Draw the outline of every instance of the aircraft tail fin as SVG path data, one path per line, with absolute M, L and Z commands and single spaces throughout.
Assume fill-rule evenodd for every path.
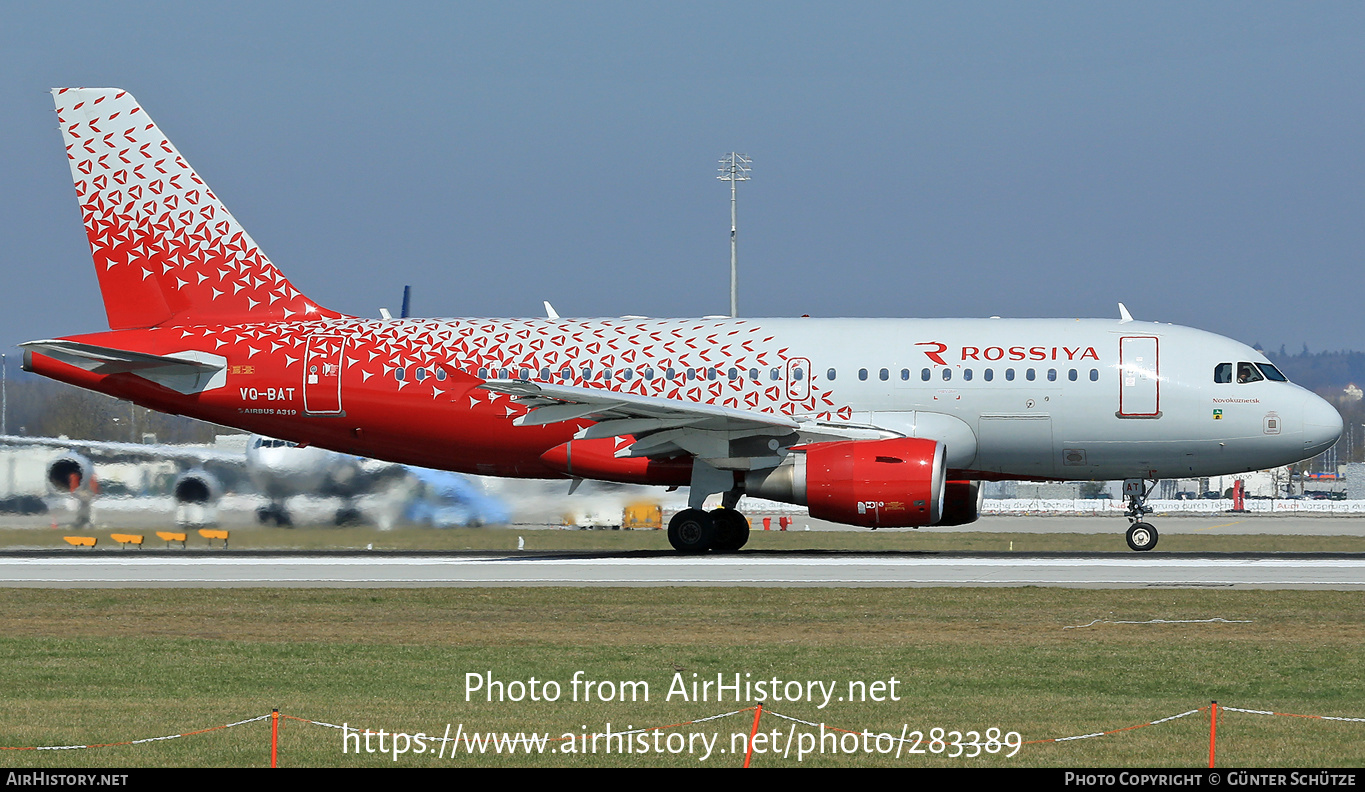
M 149 328 L 154 326 L 279 321 L 338 317 L 298 292 L 259 248 L 129 93 L 114 88 L 60 88 L 52 90 L 75 187 L 111 329 Z

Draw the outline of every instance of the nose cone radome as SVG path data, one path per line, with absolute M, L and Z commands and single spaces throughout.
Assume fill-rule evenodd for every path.
M 1305 458 L 1315 456 L 1331 447 L 1340 437 L 1343 431 L 1343 421 L 1340 415 L 1332 405 L 1318 396 L 1311 394 L 1305 400 L 1303 412 L 1303 433 Z

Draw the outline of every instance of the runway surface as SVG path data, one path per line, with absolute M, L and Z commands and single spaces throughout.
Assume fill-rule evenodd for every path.
M 722 586 L 799 587 L 1042 586 L 1105 588 L 1184 587 L 1280 588 L 1360 590 L 1365 587 L 1365 556 L 1358 554 L 971 554 L 759 553 L 688 557 L 665 553 L 488 553 L 404 554 L 364 553 L 306 554 L 231 551 L 216 553 L 10 553 L 0 556 L 0 586 L 88 588 L 139 587 L 275 587 Z

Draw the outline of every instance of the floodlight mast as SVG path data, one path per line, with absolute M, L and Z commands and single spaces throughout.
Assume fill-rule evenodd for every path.
M 730 316 L 735 319 L 738 315 L 737 302 L 737 206 L 736 202 L 737 182 L 750 180 L 751 161 L 749 157 L 732 152 L 720 160 L 720 174 L 717 178 L 724 181 L 729 181 L 731 185 L 731 230 L 730 234 L 731 250 L 730 291 Z

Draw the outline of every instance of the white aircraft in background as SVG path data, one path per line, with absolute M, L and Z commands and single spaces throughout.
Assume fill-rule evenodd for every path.
M 44 478 L 53 493 L 72 495 L 78 501 L 77 526 L 89 524 L 92 502 L 99 494 L 97 464 L 170 460 L 183 465 L 171 488 L 178 521 L 198 523 L 205 511 L 215 505 L 225 490 L 222 481 L 244 474 L 269 503 L 256 509 L 259 522 L 292 527 L 293 519 L 286 504 L 291 497 L 304 495 L 341 498 L 342 504 L 335 513 L 334 523 L 344 525 L 367 521 L 355 500 L 361 496 L 387 490 L 407 502 L 422 495 L 414 490 L 423 489 L 436 495 L 439 505 L 428 505 L 428 510 L 440 508 L 452 524 L 506 522 L 507 511 L 498 500 L 487 496 L 462 476 L 362 458 L 253 434 L 246 438 L 245 451 L 209 446 L 146 444 L 0 435 L 0 447 L 37 447 L 53 449 L 58 454 L 46 463 Z
M 1342 419 L 1329 403 L 1288 381 L 1260 352 L 1231 339 L 1189 328 L 1134 321 L 1123 308 L 1120 320 L 1007 319 L 368 319 L 340 314 L 310 300 L 272 263 L 129 93 L 116 88 L 72 88 L 53 91 L 68 161 L 111 330 L 26 343 L 24 369 L 142 405 L 314 446 L 412 465 L 513 478 L 577 478 L 689 488 L 689 503 L 669 521 L 669 541 L 679 552 L 735 551 L 747 541 L 749 526 L 737 507 L 745 494 L 806 506 L 812 517 L 873 528 L 964 524 L 977 519 L 980 480 L 1127 480 L 1130 548 L 1149 551 L 1158 534 L 1144 519 L 1147 480 L 1229 474 L 1293 463 L 1326 450 L 1341 436 Z M 706 499 L 718 493 L 723 508 L 707 511 Z

